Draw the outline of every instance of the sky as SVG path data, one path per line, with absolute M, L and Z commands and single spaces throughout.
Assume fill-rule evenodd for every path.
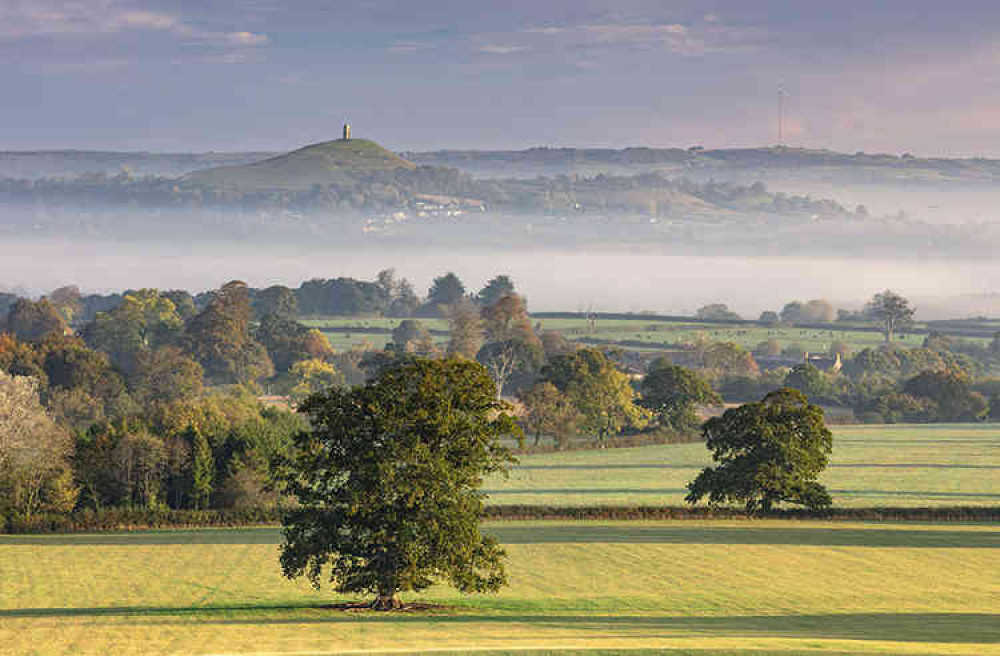
M 479 0 L 0 0 L 0 150 L 71 149 L 178 151 L 283 150 L 338 137 L 344 119 L 351 121 L 355 136 L 374 139 L 395 151 L 450 149 L 518 149 L 530 147 L 748 147 L 776 143 L 778 88 L 785 92 L 784 142 L 792 146 L 932 156 L 1000 156 L 1000 4 L 994 0 L 851 0 L 611 1 L 565 0 L 483 2 Z

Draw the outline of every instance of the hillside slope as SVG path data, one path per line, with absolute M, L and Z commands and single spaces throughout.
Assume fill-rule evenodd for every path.
M 192 172 L 182 178 L 183 182 L 226 190 L 247 192 L 276 190 L 303 191 L 318 185 L 322 186 L 344 182 L 366 173 L 398 169 L 414 169 L 416 165 L 389 151 L 373 141 L 358 139 L 346 140 L 342 139 L 310 145 L 280 156 L 241 166 L 225 166 Z

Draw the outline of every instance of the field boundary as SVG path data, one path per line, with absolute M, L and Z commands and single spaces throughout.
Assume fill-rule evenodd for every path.
M 603 521 L 757 519 L 892 522 L 1000 522 L 1000 506 L 968 506 L 905 508 L 898 507 L 834 508 L 827 511 L 812 511 L 805 509 L 779 509 L 750 518 L 742 509 L 729 507 L 687 506 L 586 506 L 576 507 L 533 505 L 493 505 L 486 508 L 485 519 L 502 521 L 553 520 Z M 0 518 L 0 533 L 15 534 L 35 534 L 132 531 L 158 529 L 224 528 L 280 525 L 283 509 L 243 509 L 239 510 L 129 510 L 85 511 L 64 515 L 45 514 L 26 518 Z

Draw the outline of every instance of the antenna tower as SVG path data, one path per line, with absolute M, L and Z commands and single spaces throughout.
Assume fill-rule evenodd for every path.
M 777 92 L 778 100 L 778 146 L 780 147 L 784 145 L 783 139 L 784 135 L 783 129 L 784 109 L 784 104 L 785 92 L 782 84 L 779 83 Z

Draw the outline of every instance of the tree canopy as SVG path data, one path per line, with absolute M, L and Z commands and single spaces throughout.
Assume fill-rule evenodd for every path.
M 641 404 L 656 414 L 661 425 L 680 431 L 689 431 L 696 428 L 700 422 L 696 412 L 698 405 L 722 405 L 722 399 L 702 376 L 686 368 L 665 363 L 655 363 L 650 372 L 643 378 L 641 385 Z
M 743 404 L 705 422 L 702 432 L 716 466 L 704 469 L 688 486 L 686 501 L 696 503 L 707 496 L 711 504 L 742 503 L 750 514 L 770 511 L 775 504 L 783 502 L 803 505 L 815 510 L 831 506 L 831 496 L 816 479 L 827 465 L 832 449 L 832 434 L 824 423 L 822 409 L 809 403 L 807 397 L 797 390 L 782 388 L 769 394 L 760 402 Z
M 383 372 L 375 381 L 349 389 L 333 388 L 305 399 L 299 410 L 308 417 L 312 429 L 295 437 L 295 455 L 287 462 L 286 488 L 300 504 L 286 515 L 281 560 L 284 575 L 292 578 L 305 575 L 319 589 L 326 569 L 333 588 L 340 593 L 371 593 L 377 595 L 373 608 L 388 609 L 400 606 L 398 593 L 422 590 L 441 580 L 464 592 L 496 591 L 505 584 L 504 553 L 494 537 L 481 535 L 477 526 L 484 512 L 482 485 L 485 476 L 503 471 L 514 460 L 499 439 L 520 433 L 505 404 L 497 400 L 492 380 L 480 364 L 466 360 L 412 360 Z
M 428 292 L 427 305 L 433 312 L 440 313 L 444 312 L 447 307 L 455 304 L 465 298 L 466 291 L 464 285 L 457 275 L 452 272 L 448 272 L 442 276 L 435 278 Z
M 886 343 L 891 342 L 896 331 L 912 323 L 912 319 L 915 312 L 906 298 L 890 290 L 886 290 L 875 295 L 866 305 L 865 310 L 866 314 L 882 323 Z
M 631 386 L 628 376 L 617 369 L 614 363 L 599 349 L 585 348 L 571 353 L 554 357 L 540 372 L 541 381 L 550 383 L 566 396 L 582 415 L 581 428 L 595 437 L 601 442 L 627 428 L 641 428 L 648 423 L 649 412 L 635 403 L 636 394 Z

